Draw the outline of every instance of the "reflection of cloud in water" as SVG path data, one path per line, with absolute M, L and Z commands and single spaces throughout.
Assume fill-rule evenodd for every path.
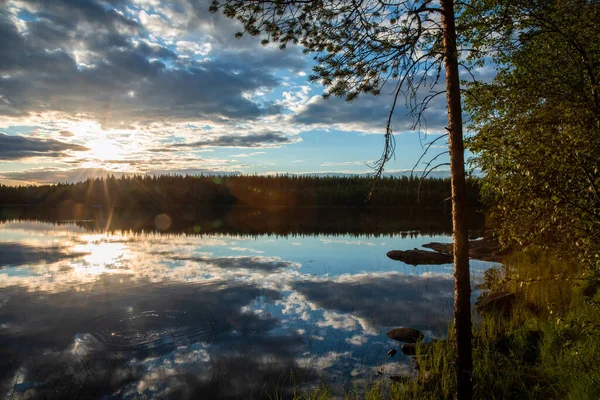
M 424 276 L 406 275 L 394 272 L 346 275 L 331 279 L 318 278 L 299 280 L 292 284 L 293 288 L 305 297 L 306 301 L 312 303 L 314 308 L 324 309 L 324 319 L 319 324 L 332 326 L 338 329 L 349 329 L 355 318 L 365 331 L 379 333 L 381 329 L 393 326 L 406 326 L 440 333 L 444 331 L 452 315 L 453 299 L 453 283 L 451 275 L 443 274 L 432 274 Z M 338 313 L 346 313 L 345 318 Z
M 229 249 L 233 251 L 240 252 L 248 253 L 263 254 L 265 253 L 265 251 L 248 248 L 242 247 L 230 247 Z
M 325 310 L 323 313 L 323 319 L 316 322 L 316 325 L 321 328 L 326 327 L 331 327 L 337 330 L 350 331 L 356 330 L 360 326 L 357 320 L 346 314 L 338 313 L 334 311 L 329 311 Z
M 193 262 L 224 269 L 241 269 L 250 270 L 271 271 L 275 271 L 293 267 L 299 268 L 300 264 L 287 261 L 283 261 L 277 257 L 266 257 L 262 256 L 246 257 L 184 257 L 174 256 L 170 259 L 185 261 L 191 261 Z
M 59 242 L 61 246 L 54 245 L 55 239 L 47 243 L 46 231 L 40 229 L 32 231 L 29 235 L 22 235 L 23 242 L 27 236 L 27 243 L 0 243 L 0 266 L 7 265 L 22 265 L 19 273 L 0 275 L 0 287 L 21 286 L 34 290 L 53 291 L 68 290 L 82 284 L 93 283 L 101 274 L 128 274 L 133 279 L 160 281 L 176 281 L 195 282 L 241 280 L 258 283 L 262 286 L 279 286 L 290 279 L 277 279 L 274 275 L 292 267 L 295 271 L 300 265 L 293 262 L 284 261 L 278 257 L 256 256 L 230 256 L 212 257 L 210 251 L 198 251 L 207 249 L 228 247 L 243 239 L 223 237 L 203 237 L 189 238 L 185 236 L 133 235 L 122 233 L 79 235 L 60 230 L 64 226 L 57 226 L 55 234 L 62 232 Z M 4 237 L 12 235 L 15 231 L 0 231 Z M 23 227 L 12 224 L 20 233 Z M 48 228 L 50 224 L 41 224 Z
M 248 397 L 249 392 L 260 393 L 264 382 L 278 383 L 288 372 L 316 368 L 340 379 L 374 377 L 376 365 L 388 363 L 385 353 L 391 343 L 381 332 L 392 326 L 409 326 L 436 333 L 444 332 L 452 307 L 452 275 L 424 273 L 422 269 L 377 260 L 387 238 L 371 238 L 355 253 L 348 244 L 362 243 L 362 238 L 295 238 L 289 241 L 266 237 L 250 238 L 222 235 L 197 236 L 123 233 L 87 234 L 43 223 L 44 229 L 31 229 L 25 224 L 0 225 L 0 239 L 23 246 L 15 251 L 32 263 L 0 271 L 0 369 L 0 380 L 32 395 L 51 392 L 52 383 L 66 391 L 68 378 L 77 383 L 76 393 L 58 393 L 64 397 L 102 397 L 106 392 L 122 398 L 138 394 L 172 397 Z M 309 253 L 313 264 L 343 270 L 341 276 L 313 276 L 304 273 L 317 270 L 298 267 Z M 347 274 L 380 267 L 388 272 Z M 34 374 L 43 371 L 44 381 L 32 382 Z M 63 364 L 70 366 L 64 377 L 59 378 Z M 35 362 L 22 354 L 32 351 L 36 356 Z M 346 270 L 349 260 L 354 266 Z
M 298 365 L 304 368 L 315 368 L 320 370 L 324 370 L 331 367 L 341 360 L 350 358 L 351 352 L 333 352 L 333 351 L 321 356 L 315 356 L 307 355 L 303 357 L 298 358 L 297 361 Z
M 19 243 L 0 243 L 0 269 L 7 267 L 13 267 L 30 264 L 39 263 L 53 263 L 61 260 L 79 257 L 86 253 L 83 252 L 71 253 L 68 248 L 56 246 L 50 247 L 36 247 Z
M 330 239 L 332 238 L 323 238 L 319 240 L 325 244 L 339 244 L 357 246 L 357 245 L 372 246 L 376 246 L 377 244 L 373 242 L 368 241 L 356 240 Z
M 10 355 L 0 362 L 0 371 L 9 371 L 1 378 L 5 387 L 14 384 L 15 373 L 19 371 L 22 390 L 31 389 L 33 394 L 51 393 L 52 386 L 60 387 L 58 396 L 70 396 L 65 390 L 74 390 L 83 397 L 93 394 L 138 391 L 158 391 L 168 382 L 166 394 L 174 398 L 187 393 L 198 395 L 205 391 L 224 394 L 228 392 L 241 396 L 268 378 L 276 379 L 278 374 L 294 369 L 294 356 L 303 344 L 295 334 L 273 337 L 268 333 L 280 324 L 274 317 L 249 313 L 245 306 L 259 297 L 277 299 L 279 294 L 242 283 L 218 282 L 201 285 L 171 282 L 132 281 L 128 275 L 100 275 L 97 281 L 77 291 L 63 291 L 34 296 L 25 289 L 15 287 L 2 290 L 6 300 L 0 309 L 0 319 L 4 321 L 0 334 L 0 354 Z

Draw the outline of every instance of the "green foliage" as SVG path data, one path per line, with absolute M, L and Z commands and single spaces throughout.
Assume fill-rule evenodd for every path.
M 485 199 L 493 206 L 489 217 L 498 236 L 505 244 L 550 246 L 565 253 L 575 254 L 590 265 L 598 265 L 600 258 L 600 171 L 597 163 L 600 158 L 600 30 L 600 8 L 595 1 L 519 1 L 510 3 L 483 0 L 475 3 L 488 11 L 482 14 L 506 28 L 507 36 L 488 40 L 487 44 L 497 48 L 496 59 L 505 65 L 491 84 L 477 83 L 470 85 L 466 99 L 471 120 L 470 129 L 476 133 L 469 144 L 476 157 L 471 161 L 484 172 L 482 191 Z M 479 45 L 486 42 L 478 36 Z
M 600 368 L 596 365 L 600 355 L 600 306 L 594 299 L 599 286 L 592 281 L 581 279 L 582 264 L 539 249 L 532 249 L 525 252 L 517 253 L 506 259 L 506 264 L 490 277 L 487 285 L 495 290 L 509 291 L 517 294 L 517 300 L 509 317 L 498 314 L 487 314 L 475 325 L 474 332 L 474 399 L 600 399 Z M 451 372 L 444 368 L 444 362 L 426 366 L 438 384 L 431 386 L 420 384 L 412 395 L 398 398 L 442 398 L 443 377 L 451 376 Z M 448 345 L 445 349 L 436 348 L 438 360 L 445 357 L 448 363 L 452 360 L 452 349 Z

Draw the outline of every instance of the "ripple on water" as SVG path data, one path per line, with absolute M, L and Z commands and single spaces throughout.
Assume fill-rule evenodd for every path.
M 193 319 L 183 311 L 169 310 L 161 311 L 143 311 L 139 312 L 129 311 L 108 314 L 101 317 L 96 321 L 102 328 L 91 334 L 95 343 L 87 343 L 92 347 L 100 347 L 105 350 L 114 351 L 133 351 L 171 345 L 177 346 L 198 341 L 205 333 L 204 327 L 197 323 L 190 325 Z

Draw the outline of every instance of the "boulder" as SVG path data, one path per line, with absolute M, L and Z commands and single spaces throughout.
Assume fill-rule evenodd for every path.
M 388 257 L 394 260 L 401 261 L 407 264 L 416 266 L 419 265 L 436 265 L 452 263 L 453 261 L 453 257 L 447 254 L 436 252 L 415 249 L 406 251 L 398 250 L 393 250 L 386 253 Z
M 491 236 L 487 236 L 480 239 L 469 241 L 469 254 L 470 258 L 486 261 L 497 262 L 501 262 L 504 256 L 510 253 L 510 249 L 503 249 L 495 238 Z M 453 243 L 445 243 L 433 242 L 422 245 L 422 246 L 447 255 L 452 256 L 453 252 Z
M 424 339 L 424 336 L 419 330 L 411 328 L 396 328 L 387 332 L 387 336 L 392 339 L 402 342 L 409 343 L 415 343 L 420 340 Z
M 506 316 L 510 315 L 514 302 L 516 298 L 514 293 L 500 291 L 502 292 L 493 293 L 479 299 L 474 307 L 476 311 L 483 315 L 487 313 L 496 312 Z

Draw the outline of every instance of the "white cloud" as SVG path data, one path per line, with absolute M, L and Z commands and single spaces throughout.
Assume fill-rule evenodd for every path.
M 207 42 L 208 43 L 201 43 L 189 41 L 179 41 L 176 43 L 176 47 L 179 52 L 187 52 L 191 53 L 195 55 L 205 56 L 205 55 L 209 54 L 212 48 L 212 44 Z
M 365 337 L 361 335 L 355 335 L 353 336 L 345 339 L 345 342 L 351 345 L 356 346 L 362 346 L 366 341 Z
M 349 161 L 345 162 L 325 162 L 319 165 L 323 167 L 340 166 L 359 165 L 363 166 L 367 165 L 365 161 Z

